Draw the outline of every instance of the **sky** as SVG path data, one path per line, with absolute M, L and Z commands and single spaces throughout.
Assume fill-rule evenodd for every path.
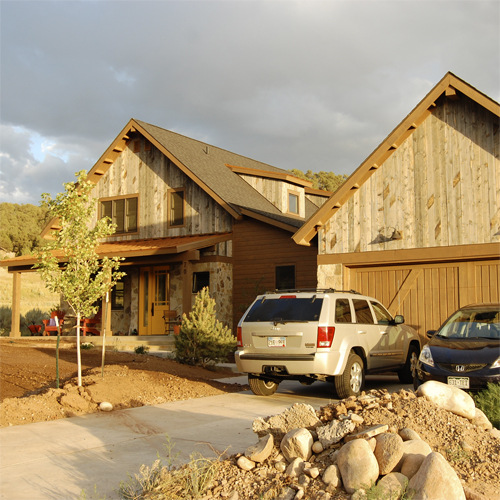
M 344 1 L 288 0 L 162 1 L 156 0 L 0 1 L 0 202 L 39 204 L 44 191 L 54 196 L 64 190 L 63 183 L 75 180 L 75 171 L 90 170 L 131 117 L 284 169 L 324 171 L 350 175 L 449 70 L 491 98 L 500 102 L 500 1 L 471 0 L 350 0 Z

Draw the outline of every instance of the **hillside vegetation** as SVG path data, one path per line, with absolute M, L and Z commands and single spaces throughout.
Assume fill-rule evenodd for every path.
M 14 252 L 16 256 L 29 254 L 37 247 L 41 244 L 40 234 L 46 223 L 47 219 L 47 209 L 43 207 L 27 204 L 22 205 L 9 203 L 0 203 L 0 247 L 9 252 Z

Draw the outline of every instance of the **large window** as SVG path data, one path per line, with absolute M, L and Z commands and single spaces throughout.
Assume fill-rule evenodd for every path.
M 295 287 L 295 265 L 288 265 L 286 266 L 276 266 L 276 290 L 292 289 L 296 288 Z
M 184 187 L 179 189 L 175 189 L 169 190 L 168 201 L 169 204 L 168 209 L 168 227 L 179 227 L 185 225 L 185 191 Z
M 137 232 L 138 226 L 138 196 L 132 197 L 124 197 L 106 200 L 101 200 L 100 204 L 101 210 L 101 218 L 105 217 L 109 217 L 116 226 L 116 234 L 130 233 Z

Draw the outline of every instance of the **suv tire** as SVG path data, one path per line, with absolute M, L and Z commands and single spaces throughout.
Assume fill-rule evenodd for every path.
M 347 361 L 345 369 L 342 375 L 336 376 L 334 380 L 336 392 L 340 399 L 344 399 L 351 396 L 358 396 L 363 388 L 365 375 L 364 370 L 364 365 L 362 359 L 355 353 L 351 352 Z
M 274 394 L 278 388 L 279 384 L 273 381 L 269 380 L 264 380 L 257 377 L 249 374 L 248 376 L 248 380 L 251 391 L 256 395 L 265 396 L 269 396 Z
M 414 377 L 419 355 L 419 349 L 414 345 L 410 345 L 409 348 L 406 362 L 402 369 L 397 372 L 400 382 L 405 384 L 409 384 L 413 382 Z

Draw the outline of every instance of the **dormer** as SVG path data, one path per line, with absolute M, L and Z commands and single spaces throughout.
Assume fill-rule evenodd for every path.
M 306 188 L 312 188 L 312 182 L 302 179 L 284 171 L 279 171 L 263 170 L 226 164 L 228 168 L 237 174 L 270 202 L 285 215 L 293 217 L 305 218 L 305 204 L 306 200 L 305 191 Z

